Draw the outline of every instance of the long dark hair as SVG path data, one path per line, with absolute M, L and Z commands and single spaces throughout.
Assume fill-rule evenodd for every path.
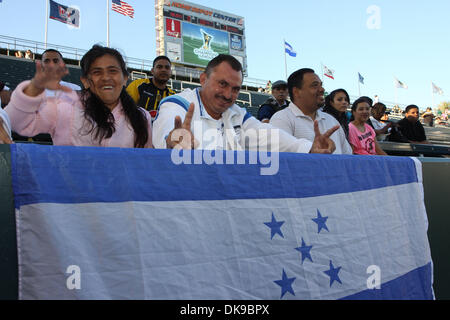
M 337 93 L 341 92 L 345 94 L 346 97 L 349 104 L 350 104 L 350 98 L 346 90 L 342 89 L 336 89 L 326 96 L 325 101 L 325 106 L 324 106 L 322 111 L 328 113 L 334 117 L 339 122 L 345 133 L 346 137 L 348 137 L 348 124 L 349 122 L 347 118 L 346 112 L 341 112 L 334 108 L 331 103 L 333 102 L 335 97 Z
M 106 106 L 102 100 L 88 89 L 83 89 L 81 93 L 81 100 L 84 106 L 84 115 L 87 121 L 91 122 L 92 126 L 88 133 L 94 132 L 95 139 L 100 141 L 111 137 L 115 131 L 115 119 L 109 108 Z M 120 98 L 124 112 L 126 118 L 133 128 L 135 136 L 134 147 L 139 148 L 143 148 L 149 139 L 148 130 L 148 123 L 144 114 L 136 105 L 123 86 L 119 99 Z M 80 62 L 81 68 L 81 77 L 88 78 L 90 67 L 95 60 L 105 55 L 109 55 L 115 58 L 118 62 L 124 76 L 128 76 L 125 62 L 122 56 L 117 50 L 99 45 L 94 45 L 83 57 Z
M 370 107 L 370 101 L 368 101 L 367 97 L 365 97 L 363 96 L 354 101 L 351 108 L 352 112 L 352 115 L 350 121 L 354 121 L 355 119 L 353 112 L 356 111 L 358 105 L 362 103 L 367 103 Z

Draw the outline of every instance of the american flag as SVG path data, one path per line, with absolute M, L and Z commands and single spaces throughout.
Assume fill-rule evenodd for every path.
M 117 0 L 112 0 L 112 10 L 129 17 L 134 18 L 134 10 L 132 6 L 127 3 L 123 1 Z

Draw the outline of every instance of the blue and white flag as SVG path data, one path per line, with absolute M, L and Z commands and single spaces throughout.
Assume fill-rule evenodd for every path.
M 291 299 L 433 299 L 432 267 L 423 194 L 420 162 L 411 158 L 279 153 L 279 173 L 271 176 L 260 176 L 261 164 L 206 164 L 206 151 L 187 151 L 197 164 L 173 164 L 170 150 L 153 150 L 83 147 L 67 147 L 14 144 L 11 148 L 13 188 L 15 200 L 19 270 L 19 299 L 247 299 L 282 300 Z M 243 154 L 230 151 L 224 154 L 228 157 Z
M 408 86 L 404 83 L 399 80 L 395 77 L 394 78 L 394 83 L 395 87 L 400 88 L 408 89 Z
M 295 50 L 294 50 L 292 46 L 285 41 L 285 52 L 289 54 L 290 56 L 295 57 L 296 57 L 297 54 Z
M 48 0 L 50 1 L 50 14 L 48 18 L 53 19 L 72 26 L 78 28 L 79 28 L 80 18 L 80 13 L 78 9 L 62 5 L 52 0 Z
M 364 84 L 364 77 L 358 72 L 359 83 L 360 82 L 362 84 Z
M 438 93 L 439 95 L 443 95 L 443 90 L 432 82 L 432 87 L 433 93 Z

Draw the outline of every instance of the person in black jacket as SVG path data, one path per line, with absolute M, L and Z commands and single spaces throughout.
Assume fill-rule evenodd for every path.
M 260 107 L 258 111 L 257 118 L 262 122 L 268 123 L 270 119 L 274 113 L 285 108 L 289 105 L 289 101 L 287 101 L 288 93 L 288 89 L 287 82 L 282 80 L 277 80 L 279 81 L 274 82 L 272 86 L 272 97 L 268 98 Z
M 424 128 L 419 120 L 419 107 L 415 105 L 408 105 L 405 110 L 405 117 L 397 123 L 399 127 L 401 133 L 408 139 L 410 143 L 415 143 L 428 144 Z

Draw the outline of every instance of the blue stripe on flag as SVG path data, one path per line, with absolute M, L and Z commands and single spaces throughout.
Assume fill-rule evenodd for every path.
M 171 162 L 171 150 L 133 149 L 85 147 L 48 146 L 25 144 L 12 144 L 11 149 L 13 188 L 16 208 L 27 204 L 49 202 L 64 203 L 112 202 L 135 201 L 165 201 L 300 198 L 360 191 L 410 183 L 418 181 L 414 162 L 411 158 L 335 155 L 322 155 L 279 153 L 279 172 L 272 176 L 260 176 L 260 169 L 270 165 L 253 164 L 227 165 L 187 164 L 176 165 Z M 202 151 L 186 151 L 194 159 L 202 156 Z M 245 152 L 246 162 L 257 153 Z M 236 164 L 237 152 L 229 151 L 227 155 L 233 155 Z
M 290 56 L 295 57 L 296 57 L 296 53 L 292 46 L 285 41 L 285 52 L 289 54 Z

